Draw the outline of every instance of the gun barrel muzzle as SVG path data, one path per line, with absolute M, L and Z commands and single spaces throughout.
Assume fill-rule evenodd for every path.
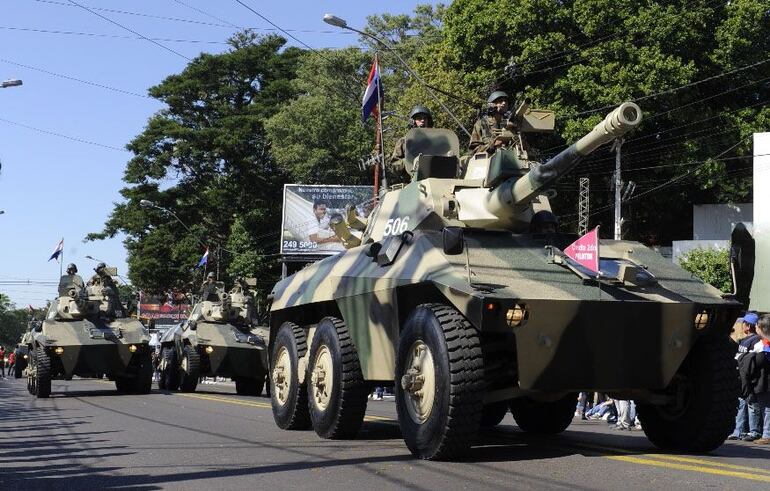
M 575 148 L 579 154 L 585 156 L 600 146 L 622 136 L 640 123 L 642 119 L 642 112 L 638 105 L 632 102 L 625 102 L 611 112 L 586 135 L 575 143 Z

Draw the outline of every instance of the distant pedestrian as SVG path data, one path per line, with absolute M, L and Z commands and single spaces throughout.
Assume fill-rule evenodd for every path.
M 733 432 L 727 439 L 736 440 L 752 441 L 760 438 L 761 418 L 759 406 L 755 401 L 753 397 L 747 398 L 739 398 L 737 402 L 738 406 L 738 411 L 736 417 L 736 426 Z M 748 312 L 742 320 L 742 339 L 740 339 L 736 356 L 737 359 L 752 351 L 761 338 L 756 332 L 756 326 L 758 319 L 757 313 Z
M 15 352 L 11 351 L 9 355 L 8 356 L 8 371 L 9 377 L 13 370 L 14 370 L 15 366 L 16 357 Z
M 1 344 L 0 347 L 0 370 L 2 378 L 5 378 L 5 352 L 4 348 Z
M 759 351 L 763 355 L 756 365 L 759 369 L 759 374 L 757 382 L 754 387 L 754 393 L 758 411 L 764 420 L 761 438 L 756 439 L 753 443 L 766 445 L 770 443 L 770 315 L 764 313 L 759 319 L 757 325 L 757 332 L 761 337 L 761 341 L 755 347 L 755 351 Z

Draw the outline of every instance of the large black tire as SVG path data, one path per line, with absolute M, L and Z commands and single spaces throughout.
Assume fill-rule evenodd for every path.
M 484 405 L 481 418 L 480 425 L 483 428 L 490 428 L 499 425 L 505 417 L 509 409 L 509 401 L 503 400 Z
M 131 390 L 131 380 L 124 376 L 117 375 L 113 377 L 117 392 L 123 394 L 128 394 Z
M 720 446 L 734 429 L 740 385 L 734 357 L 736 350 L 735 344 L 727 338 L 703 337 L 695 345 L 679 369 L 668 391 L 674 395 L 678 389 L 684 392 L 683 404 L 678 407 L 655 406 L 650 404 L 637 403 L 638 416 L 646 435 L 653 444 L 662 449 L 672 451 L 700 453 L 712 451 Z
M 176 352 L 173 347 L 167 347 L 162 349 L 162 355 L 164 362 L 165 368 L 160 371 L 158 384 L 159 389 L 173 391 L 179 389 L 179 374 L 180 370 L 178 364 Z
M 150 394 L 152 387 L 153 370 L 151 354 L 147 352 L 140 355 L 137 361 L 135 376 L 131 380 L 130 392 L 134 394 Z
M 517 424 L 522 431 L 535 434 L 555 434 L 563 432 L 571 423 L 574 416 L 577 398 L 577 393 L 571 393 L 555 401 L 539 401 L 526 397 L 515 398 L 510 401 L 510 410 Z
M 262 394 L 264 387 L 265 377 L 264 373 L 260 371 L 255 378 L 243 377 L 238 377 L 234 378 L 236 390 L 237 395 L 254 396 L 259 396 Z
M 36 365 L 36 374 L 34 378 L 34 394 L 39 398 L 47 398 L 50 396 L 51 388 L 51 359 L 43 347 L 37 347 L 35 351 Z
M 308 406 L 306 382 L 305 378 L 300 382 L 297 377 L 299 361 L 307 353 L 307 342 L 305 332 L 296 324 L 286 321 L 278 330 L 271 355 L 270 393 L 272 410 L 275 422 L 280 428 L 288 430 L 304 430 L 310 428 L 311 424 Z
M 332 317 L 326 317 L 319 322 L 312 343 L 308 365 L 308 380 L 307 389 L 310 417 L 313 428 L 320 437 L 330 439 L 346 439 L 355 437 L 363 422 L 368 398 L 369 389 L 364 381 L 357 352 L 346 326 L 342 320 Z
M 200 376 L 200 357 L 196 350 L 191 345 L 185 346 L 182 354 L 183 358 L 182 367 L 179 371 L 179 389 L 183 392 L 195 392 Z
M 398 419 L 405 443 L 413 455 L 422 459 L 441 460 L 456 458 L 467 452 L 478 432 L 482 414 L 483 376 L 483 360 L 478 334 L 471 324 L 453 308 L 442 304 L 424 304 L 419 306 L 409 315 L 399 340 L 396 364 L 395 390 Z M 432 385 L 434 390 L 426 390 Z

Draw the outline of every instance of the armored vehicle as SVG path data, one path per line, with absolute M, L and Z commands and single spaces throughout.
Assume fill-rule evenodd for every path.
M 320 261 L 278 282 L 270 295 L 271 391 L 274 419 L 281 429 L 313 428 L 323 438 L 354 437 L 362 422 L 371 385 L 394 384 L 399 425 L 406 444 L 415 457 L 446 460 L 466 453 L 481 425 L 496 425 L 509 409 L 522 431 L 539 434 L 558 434 L 571 424 L 578 391 L 597 391 L 637 402 L 639 418 L 650 441 L 664 449 L 704 452 L 719 447 L 733 428 L 738 384 L 729 332 L 740 306 L 639 242 L 600 240 L 600 274 L 584 267 L 562 252 L 579 237 L 569 234 L 529 231 L 533 214 L 549 210 L 550 186 L 596 148 L 625 134 L 641 122 L 641 110 L 633 103 L 623 103 L 579 140 L 543 164 L 533 161 L 521 141 L 521 128 L 552 130 L 553 113 L 531 113 L 524 103 L 515 145 L 470 156 L 462 169 L 457 135 L 442 129 L 411 129 L 406 138 L 406 161 L 412 182 L 384 194 L 360 234 L 360 245 Z
M 200 376 L 227 377 L 234 379 L 237 394 L 258 396 L 262 394 L 265 381 L 267 362 L 267 328 L 256 326 L 256 311 L 250 287 L 256 285 L 256 281 L 240 282 L 228 293 L 223 282 L 214 282 L 204 288 L 200 299 L 195 305 L 186 321 L 166 331 L 160 339 L 161 349 L 159 389 L 195 392 Z
M 44 320 L 34 325 L 27 339 L 30 361 L 27 371 L 29 392 L 39 398 L 50 396 L 52 379 L 70 379 L 75 375 L 82 377 L 107 376 L 114 381 L 119 393 L 145 394 L 150 392 L 152 380 L 151 351 L 149 345 L 150 335 L 140 321 L 127 316 L 111 277 L 117 274 L 116 268 L 102 268 L 86 286 L 78 274 L 66 274 L 60 279 L 57 299 L 51 303 Z

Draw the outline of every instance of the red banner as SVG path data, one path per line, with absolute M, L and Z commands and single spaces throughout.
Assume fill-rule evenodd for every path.
M 600 272 L 599 267 L 599 251 L 598 232 L 599 226 L 587 233 L 565 248 L 564 253 L 569 257 L 584 267 L 598 274 Z

